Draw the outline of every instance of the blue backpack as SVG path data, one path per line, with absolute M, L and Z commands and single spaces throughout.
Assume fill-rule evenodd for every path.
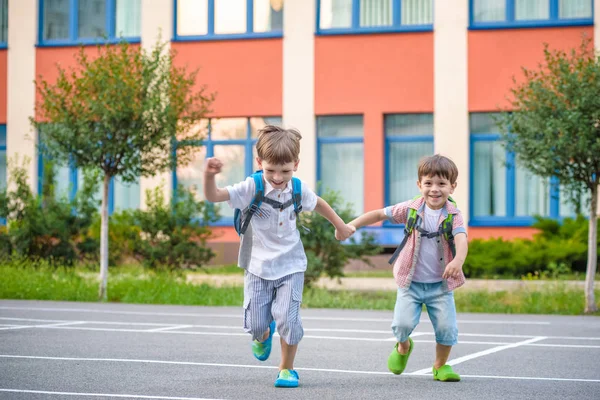
M 264 188 L 263 175 L 263 171 L 257 171 L 251 175 L 255 183 L 255 195 L 249 206 L 245 210 L 235 209 L 234 214 L 234 227 L 239 236 L 243 235 L 246 231 L 250 223 L 251 218 L 259 209 L 263 202 L 269 204 L 275 209 L 285 209 L 293 204 L 297 219 L 302 209 L 302 199 L 301 180 L 292 176 L 292 198 L 284 203 L 265 197 L 265 192 Z

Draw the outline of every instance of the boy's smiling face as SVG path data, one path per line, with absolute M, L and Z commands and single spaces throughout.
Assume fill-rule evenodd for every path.
M 454 191 L 456 187 L 456 182 L 452 183 L 446 178 L 435 175 L 436 176 L 422 176 L 418 182 L 417 180 L 417 185 L 427 205 L 430 209 L 437 210 L 442 208 L 446 202 L 448 198 Z
M 285 188 L 287 184 L 292 178 L 295 171 L 297 171 L 299 161 L 291 162 L 283 164 L 273 164 L 261 159 L 257 157 L 257 161 L 259 168 L 263 170 L 263 175 L 266 181 L 268 181 L 273 187 L 275 189 L 281 190 Z

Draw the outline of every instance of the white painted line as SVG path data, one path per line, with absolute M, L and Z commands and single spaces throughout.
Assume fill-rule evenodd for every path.
M 274 370 L 279 368 L 276 366 L 250 365 L 233 364 L 190 362 L 154 360 L 130 359 L 90 358 L 62 357 L 28 356 L 16 355 L 4 355 L 0 354 L 0 358 L 26 359 L 47 360 L 55 361 L 98 362 L 133 363 L 171 365 L 182 365 L 206 367 L 242 368 L 265 369 Z M 468 375 L 461 375 L 464 377 L 490 379 L 532 380 L 553 381 L 561 381 L 565 382 L 570 381 L 577 382 L 600 383 L 600 379 L 559 378 L 547 377 L 531 377 L 509 376 L 490 376 Z M 300 371 L 337 373 L 350 374 L 391 376 L 391 372 L 377 371 L 346 370 L 338 369 L 310 368 L 301 368 L 295 368 Z M 423 377 L 428 377 L 425 374 L 408 373 L 402 376 Z
M 183 329 L 192 327 L 192 325 L 175 325 L 177 326 L 172 326 L 147 330 L 147 332 L 163 332 L 172 330 Z
M 539 337 L 534 337 L 534 338 L 519 342 L 496 347 L 451 360 L 446 364 L 452 365 L 456 365 L 461 363 L 467 361 L 487 355 L 491 354 L 505 350 L 522 346 L 534 343 L 548 338 L 541 336 Z M 426 368 L 410 373 L 414 375 L 429 374 L 431 373 L 431 368 Z
M 52 324 L 42 325 L 30 325 L 26 326 L 22 325 L 10 327 L 2 328 L 0 328 L 0 330 L 12 330 L 19 329 L 40 328 L 60 328 L 65 327 L 65 328 L 70 325 L 75 325 L 85 323 L 82 321 L 72 321 L 70 322 L 65 322 Z
M 576 345 L 556 344 L 530 344 L 526 346 L 537 347 L 546 347 L 567 348 L 576 348 L 595 349 L 600 349 L 600 345 Z
M 97 397 L 129 398 L 144 399 L 178 400 L 218 400 L 216 399 L 201 398 L 189 397 L 180 397 L 158 396 L 141 395 L 125 394 L 114 394 L 92 393 L 68 392 L 59 392 L 35 390 L 10 389 L 4 388 L 0 388 L 0 392 L 19 393 L 44 394 L 50 395 L 65 396 L 74 396 Z
M 83 308 L 54 308 L 32 307 L 20 307 L 0 306 L 0 309 L 11 310 L 45 311 L 50 312 L 69 312 L 92 313 L 108 314 L 137 315 L 196 317 L 221 318 L 241 318 L 241 313 L 231 314 L 191 313 L 155 312 L 128 311 L 106 310 Z M 550 325 L 550 322 L 544 321 L 508 320 L 501 320 L 495 319 L 493 320 L 458 320 L 458 323 L 467 324 L 496 324 L 505 325 L 509 324 L 524 325 Z M 387 318 L 355 318 L 333 317 L 319 317 L 303 316 L 302 320 L 333 321 L 364 322 L 382 322 L 391 323 L 391 319 Z M 425 323 L 429 323 L 430 319 L 424 319 L 419 322 Z

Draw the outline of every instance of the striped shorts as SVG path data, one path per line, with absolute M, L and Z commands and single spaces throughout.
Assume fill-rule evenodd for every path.
M 278 334 L 288 345 L 295 345 L 299 343 L 304 333 L 300 316 L 304 279 L 304 272 L 294 273 L 275 280 L 265 280 L 246 271 L 244 289 L 244 330 L 252 335 L 252 339 L 261 339 L 272 320 L 275 320 Z

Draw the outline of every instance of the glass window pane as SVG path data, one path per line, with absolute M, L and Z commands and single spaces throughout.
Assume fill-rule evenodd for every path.
M 219 119 L 211 119 L 211 123 L 210 134 L 211 140 L 233 140 L 246 139 L 248 134 L 247 119 L 245 118 L 223 118 Z
M 177 34 L 182 36 L 191 35 L 204 35 L 208 34 L 208 0 L 178 0 L 177 7 Z
M 203 188 L 204 165 L 206 157 L 206 147 L 202 146 L 197 149 L 193 154 L 192 161 L 187 165 L 178 167 L 176 172 L 178 185 L 181 185 L 192 192 L 197 200 L 200 201 L 204 200 Z
M 247 30 L 247 25 L 246 0 L 215 0 L 214 5 L 215 9 L 214 14 L 214 28 L 215 34 L 224 34 L 245 33 Z
M 389 115 L 385 116 L 385 127 L 387 136 L 433 136 L 434 129 L 433 124 L 433 114 L 396 114 L 394 115 Z
M 385 26 L 391 26 L 393 21 L 392 0 L 360 0 L 360 26 L 364 27 Z
M 103 190 L 103 177 L 99 175 L 98 180 L 96 185 L 97 189 L 94 195 L 93 196 L 93 200 L 97 202 L 98 204 L 98 209 L 100 210 L 102 205 L 101 202 L 102 202 Z M 84 179 L 84 174 L 82 170 L 78 170 L 78 190 L 79 190 L 83 187 Z
M 470 132 L 475 134 L 486 133 L 500 133 L 500 128 L 496 124 L 493 117 L 497 117 L 500 115 L 497 113 L 471 113 L 470 116 Z
M 137 37 L 141 36 L 141 0 L 117 0 L 116 5 L 116 37 Z
M 284 0 L 254 0 L 254 17 L 253 28 L 254 32 L 283 31 L 283 25 Z
M 214 146 L 214 155 L 223 162 L 223 167 L 221 173 L 215 176 L 216 183 L 218 187 L 223 187 L 243 181 L 247 178 L 245 167 L 245 146 L 239 145 Z M 223 217 L 233 217 L 234 210 L 225 204 L 220 209 L 220 215 Z
M 515 0 L 515 20 L 538 20 L 549 19 L 550 15 L 549 4 L 549 0 Z
M 401 25 L 416 25 L 433 24 L 433 0 L 402 0 L 401 15 Z
M 55 165 L 53 169 L 54 169 L 55 173 L 54 189 L 54 193 L 57 198 L 64 198 L 69 199 L 72 188 L 71 175 L 71 171 L 70 167 L 66 166 Z
M 576 217 L 576 207 L 572 203 L 567 200 L 567 196 L 563 192 L 563 187 L 561 184 L 560 189 L 560 200 L 559 211 L 560 217 Z M 590 195 L 589 190 L 587 190 L 582 194 L 580 202 L 580 213 L 587 217 L 588 217 L 589 213 L 589 204 L 588 202 L 591 196 Z
M 7 34 L 8 36 L 8 0 L 0 0 L 0 42 L 8 42 Z
M 7 152 L 4 150 L 0 150 L 0 189 L 6 187 L 7 183 Z
M 549 180 L 545 178 L 541 178 L 532 174 L 524 168 L 517 166 L 516 171 L 515 194 L 515 216 L 533 216 L 538 215 L 545 216 L 549 216 L 550 212 L 550 191 Z
M 96 38 L 105 36 L 107 34 L 106 29 L 106 12 L 105 7 L 106 3 L 105 0 L 79 0 L 78 21 L 78 38 Z
M 559 18 L 563 19 L 570 18 L 592 18 L 592 0 L 559 0 Z
M 320 167 L 320 175 L 322 192 L 329 189 L 339 192 L 344 202 L 352 203 L 353 207 L 354 215 L 360 215 L 363 211 L 364 183 L 364 168 L 363 147 L 362 143 L 337 143 L 333 144 L 321 144 Z
M 474 143 L 474 151 L 472 163 L 473 175 L 473 189 L 473 200 L 472 204 L 474 216 L 506 216 L 506 181 L 505 150 L 500 142 L 484 141 Z
M 43 40 L 69 39 L 70 0 L 44 0 L 44 17 Z
M 120 211 L 130 209 L 137 209 L 140 205 L 140 188 L 139 181 L 128 183 L 123 182 L 119 179 L 115 179 L 114 184 L 113 205 L 114 211 Z
M 352 0 L 320 0 L 320 18 L 319 25 L 321 29 L 336 28 L 348 28 L 352 26 Z
M 283 125 L 281 117 L 257 117 L 253 118 L 250 118 L 251 134 L 251 138 L 258 138 L 258 131 L 267 125 L 273 125 L 281 127 Z
M 419 194 L 417 186 L 417 166 L 420 159 L 433 154 L 433 143 L 428 142 L 402 143 L 394 142 L 396 143 L 389 143 L 388 166 L 388 174 L 389 199 L 390 205 L 408 200 Z
M 483 22 L 506 21 L 506 0 L 474 0 L 473 3 L 473 10 L 472 10 L 474 22 Z
M 318 137 L 363 137 L 363 119 L 362 115 L 350 115 L 346 116 L 335 116 L 317 117 L 317 131 Z
M 5 146 L 7 145 L 6 138 L 6 125 L 0 125 L 0 147 Z

